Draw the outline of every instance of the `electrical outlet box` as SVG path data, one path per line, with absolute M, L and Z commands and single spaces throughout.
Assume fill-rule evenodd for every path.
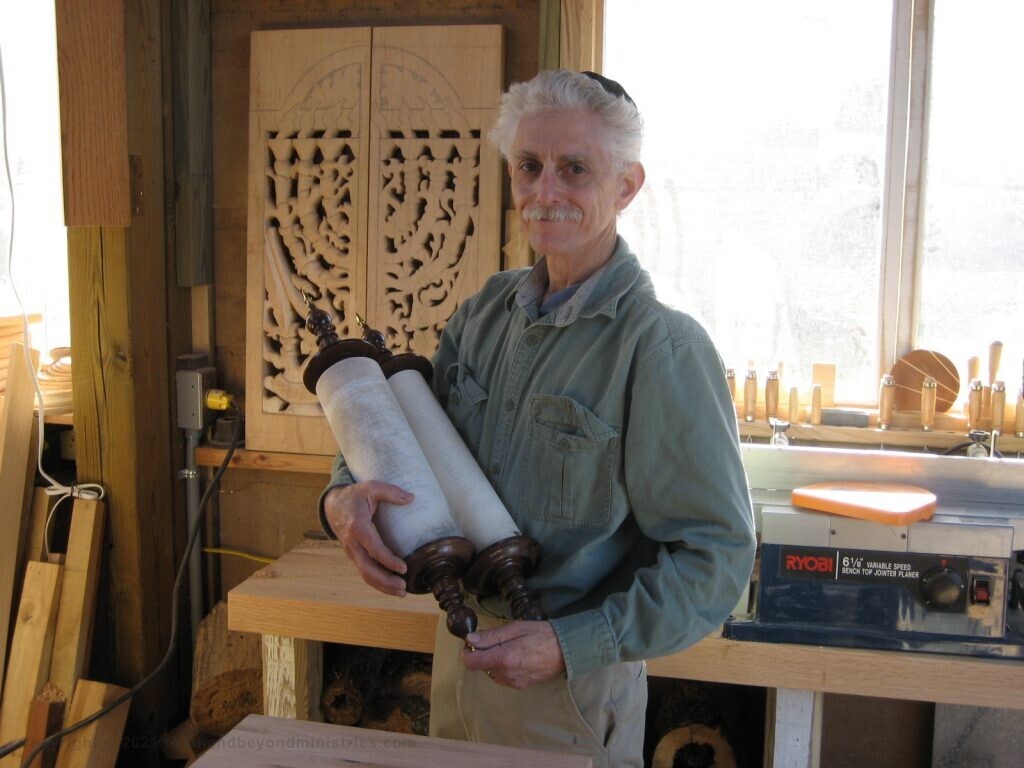
M 184 370 L 176 370 L 177 414 L 177 426 L 183 429 L 202 430 L 214 419 L 214 414 L 205 405 L 206 392 L 216 387 L 216 369 L 210 365 Z

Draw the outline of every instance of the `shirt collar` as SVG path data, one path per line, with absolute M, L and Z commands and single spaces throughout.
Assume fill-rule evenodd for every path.
M 556 326 L 567 326 L 579 317 L 589 318 L 601 313 L 613 319 L 616 315 L 619 300 L 633 286 L 641 272 L 640 264 L 621 236 L 617 240 L 615 250 L 607 262 L 581 284 L 575 294 L 559 308 L 544 317 Z M 548 274 L 546 257 L 542 257 L 537 263 L 522 279 L 506 301 L 507 308 L 511 309 L 513 301 L 535 321 L 538 317 L 537 310 L 548 285 Z

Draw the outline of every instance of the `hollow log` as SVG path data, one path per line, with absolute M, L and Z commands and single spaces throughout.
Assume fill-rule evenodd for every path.
M 363 715 L 365 705 L 373 689 L 379 686 L 382 666 L 391 652 L 385 649 L 340 645 L 325 647 L 325 678 L 321 701 L 321 708 L 325 722 L 341 725 L 358 725 Z
M 690 724 L 673 729 L 666 734 L 657 743 L 652 761 L 651 768 L 736 768 L 736 762 L 731 746 L 718 729 L 700 724 Z

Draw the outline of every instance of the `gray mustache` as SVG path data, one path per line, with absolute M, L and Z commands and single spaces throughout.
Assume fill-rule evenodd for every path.
M 558 222 L 565 221 L 578 222 L 582 220 L 582 211 L 577 208 L 553 208 L 537 205 L 533 205 L 524 209 L 523 214 L 524 221 L 545 221 Z

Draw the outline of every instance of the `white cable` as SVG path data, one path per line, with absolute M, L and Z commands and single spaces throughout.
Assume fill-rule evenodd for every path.
M 15 200 L 13 178 L 11 174 L 7 141 L 7 115 L 6 92 L 2 51 L 0 51 L 0 140 L 2 140 L 4 161 L 4 174 L 10 197 L 10 224 L 6 260 L 8 278 L 23 320 L 23 356 L 25 365 L 32 379 L 38 406 L 37 432 L 38 440 L 36 461 L 38 472 L 51 485 L 45 489 L 48 496 L 60 496 L 47 517 L 44 540 L 47 556 L 50 552 L 50 529 L 57 507 L 68 497 L 87 499 L 102 499 L 106 492 L 101 485 L 92 483 L 63 485 L 44 471 L 42 464 L 44 444 L 45 405 L 35 368 L 32 362 L 29 340 L 29 320 L 15 283 L 13 272 L 13 254 L 15 231 Z

